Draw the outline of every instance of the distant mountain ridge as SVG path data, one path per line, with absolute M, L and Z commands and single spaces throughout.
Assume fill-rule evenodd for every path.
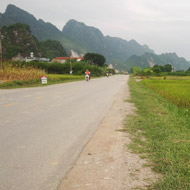
M 158 64 L 163 64 L 168 63 L 168 59 L 180 61 L 178 62 L 173 62 L 175 69 L 186 69 L 189 65 L 185 59 L 179 59 L 171 54 L 169 54 L 163 58 L 159 56 L 154 54 L 154 51 L 150 49 L 147 45 L 140 45 L 137 41 L 133 40 L 128 41 L 121 38 L 116 37 L 104 36 L 100 30 L 94 27 L 88 26 L 81 22 L 74 20 L 69 20 L 65 25 L 61 31 L 52 24 L 47 22 L 45 22 L 41 19 L 37 20 L 33 15 L 19 8 L 14 5 L 8 5 L 4 14 L 0 13 L 0 27 L 12 25 L 10 24 L 23 23 L 29 25 L 31 31 L 34 36 L 40 41 L 51 40 L 55 40 L 60 41 L 64 48 L 67 52 L 68 55 L 72 49 L 79 54 L 84 54 L 88 52 L 98 53 L 106 57 L 106 63 L 109 64 L 111 63 L 115 68 L 122 70 L 136 65 L 140 65 L 142 67 L 146 66 L 150 66 L 150 63 L 154 64 L 158 62 Z M 139 62 L 136 61 L 139 60 Z
M 104 36 L 100 30 L 94 27 L 86 26 L 84 23 L 73 20 L 69 20 L 63 28 L 62 32 L 67 38 L 79 45 L 82 46 L 82 49 L 88 49 L 88 51 L 102 54 L 106 57 L 108 61 L 110 61 L 114 59 L 119 59 L 122 61 L 124 61 L 132 55 L 142 55 L 142 54 L 147 52 L 154 53 L 154 51 L 150 49 L 146 45 L 142 46 L 139 44 L 134 40 L 129 41 L 116 37 Z M 79 51 L 81 50 L 79 49 L 75 49 Z
M 127 69 L 129 71 L 135 66 L 143 68 L 149 67 L 153 67 L 155 65 L 164 65 L 169 64 L 173 66 L 174 70 L 186 70 L 190 67 L 190 63 L 187 61 L 182 57 L 178 57 L 176 53 L 167 53 L 159 55 L 148 53 L 146 53 L 140 56 L 134 55 L 129 58 L 125 63 L 124 61 L 125 69 Z
M 61 31 L 52 24 L 47 22 L 47 23 L 40 19 L 38 20 L 31 14 L 19 8 L 14 5 L 8 5 L 4 14 L 0 14 L 0 27 L 11 25 L 11 24 L 22 23 L 29 25 L 33 35 L 40 41 L 51 39 L 52 40 L 59 40 L 67 51 L 68 53 L 72 49 L 77 52 L 84 54 L 88 52 L 100 53 L 106 57 L 107 63 L 111 63 L 114 60 L 120 60 L 120 64 L 132 55 L 141 55 L 146 52 L 150 52 L 153 53 L 153 50 L 151 50 L 146 46 L 142 46 L 134 40 L 128 41 L 119 38 L 104 36 L 100 30 L 94 27 L 87 26 L 83 23 L 72 20 L 68 21 Z

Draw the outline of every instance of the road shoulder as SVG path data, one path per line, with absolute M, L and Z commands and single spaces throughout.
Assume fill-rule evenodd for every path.
M 129 98 L 129 88 L 127 84 L 119 90 L 121 91 L 117 95 L 113 104 L 111 108 L 108 112 L 97 131 L 89 141 L 83 150 L 76 162 L 74 166 L 61 183 L 58 189 L 61 190 L 75 190 L 73 189 L 82 190 L 117 190 L 124 190 L 133 189 L 141 187 L 149 186 L 158 177 L 147 167 L 142 167 L 147 161 L 142 159 L 137 155 L 128 150 L 126 145 L 130 143 L 130 135 L 126 133 L 121 132 L 124 127 L 124 121 L 127 116 L 133 113 L 135 109 L 133 105 L 125 101 L 125 100 Z

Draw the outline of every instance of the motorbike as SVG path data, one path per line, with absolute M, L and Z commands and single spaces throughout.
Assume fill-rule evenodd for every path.
M 85 80 L 88 81 L 89 81 L 90 76 L 87 74 L 85 76 Z

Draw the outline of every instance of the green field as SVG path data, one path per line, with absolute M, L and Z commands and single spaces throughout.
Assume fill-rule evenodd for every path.
M 134 152 L 139 153 L 142 158 L 147 158 L 152 169 L 156 172 L 160 173 L 162 177 L 155 183 L 151 186 L 147 187 L 147 189 L 167 190 L 190 190 L 190 119 L 189 96 L 188 98 L 190 82 L 185 78 L 176 78 L 166 80 L 162 78 L 146 79 L 140 82 L 136 82 L 132 76 L 129 83 L 131 94 L 131 99 L 128 101 L 135 104 L 137 111 L 126 120 L 126 130 L 132 134 L 132 141 L 129 146 Z
M 152 89 L 166 98 L 174 103 L 178 106 L 181 107 L 190 108 L 190 77 L 167 77 L 166 79 L 153 77 L 155 78 L 153 78 L 144 80 L 141 82 L 148 87 Z

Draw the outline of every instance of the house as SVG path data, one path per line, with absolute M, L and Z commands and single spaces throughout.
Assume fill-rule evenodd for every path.
M 48 62 L 51 60 L 47 58 L 43 58 L 31 57 L 25 57 L 25 62 L 35 61 L 42 62 Z
M 12 61 L 23 61 L 24 59 L 23 55 L 20 54 L 22 53 L 18 53 L 16 56 L 12 57 Z
M 57 57 L 50 62 L 53 62 L 64 63 L 65 61 L 70 60 L 76 60 L 78 62 L 82 60 L 84 58 L 82 57 Z
M 110 69 L 114 69 L 113 65 L 111 64 L 109 64 L 108 67 Z

